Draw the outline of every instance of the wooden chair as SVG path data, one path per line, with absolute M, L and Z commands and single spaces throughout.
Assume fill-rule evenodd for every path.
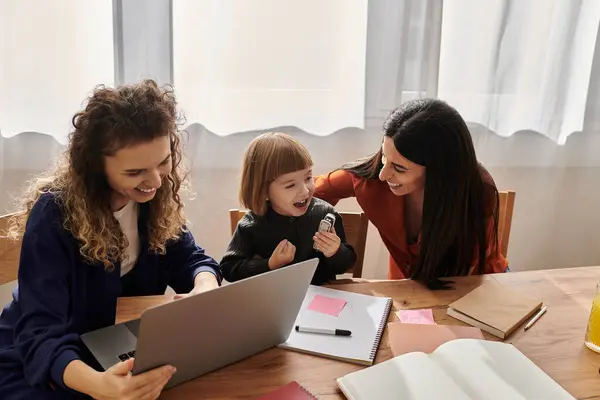
M 510 235 L 516 192 L 512 191 L 499 191 L 499 209 L 498 232 L 498 237 L 500 241 L 500 253 L 506 258 Z
M 353 277 L 358 278 L 362 276 L 368 226 L 368 220 L 365 214 L 361 212 L 339 212 L 342 219 L 347 242 L 352 245 L 356 253 L 357 257 L 354 267 L 351 270 Z M 230 223 L 231 235 L 235 231 L 238 221 L 245 215 L 246 211 L 235 209 L 229 210 L 230 218 Z
M 16 280 L 18 271 L 21 246 L 21 241 L 20 239 L 16 241 L 6 237 L 8 226 L 8 219 L 15 214 L 7 214 L 9 215 L 0 216 L 0 285 Z

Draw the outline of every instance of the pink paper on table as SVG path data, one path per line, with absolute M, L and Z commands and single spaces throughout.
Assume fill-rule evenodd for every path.
M 404 323 L 423 324 L 436 325 L 433 314 L 431 309 L 422 309 L 420 310 L 401 310 L 395 313 L 399 320 Z
M 331 315 L 337 317 L 345 306 L 346 302 L 345 300 L 337 298 L 332 298 L 320 295 L 315 295 L 315 296 L 309 305 L 307 309 L 314 311 Z

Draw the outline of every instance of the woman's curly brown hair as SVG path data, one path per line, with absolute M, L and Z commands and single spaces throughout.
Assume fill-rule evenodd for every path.
M 180 165 L 182 161 L 181 136 L 178 127 L 177 105 L 173 90 L 170 86 L 160 87 L 152 80 L 146 80 L 138 84 L 121 86 L 115 89 L 99 85 L 89 98 L 85 109 L 75 114 L 72 120 L 74 129 L 70 134 L 67 148 L 54 169 L 35 179 L 21 200 L 23 213 L 19 214 L 9 222 L 9 235 L 16 239 L 23 234 L 31 209 L 42 194 L 52 192 L 64 211 L 64 227 L 79 240 L 81 254 L 88 263 L 102 263 L 107 270 L 114 268 L 114 262 L 123 260 L 128 243 L 110 207 L 111 191 L 104 172 L 104 157 L 112 155 L 121 148 L 145 142 L 168 135 L 170 140 L 172 172 L 163 179 L 162 185 L 149 204 L 148 238 L 150 250 L 164 255 L 167 242 L 178 238 L 185 226 L 182 201 L 179 192 L 186 180 Z

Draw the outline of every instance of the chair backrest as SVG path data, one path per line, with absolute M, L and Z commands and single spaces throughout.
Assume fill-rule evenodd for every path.
M 513 213 L 516 194 L 516 191 L 499 191 L 499 209 L 498 232 L 498 237 L 500 241 L 500 253 L 505 257 L 507 256 Z
M 351 271 L 353 275 L 353 277 L 358 278 L 362 277 L 362 272 L 363 268 L 367 234 L 368 228 L 368 220 L 365 214 L 361 212 L 339 212 L 343 224 L 347 242 L 353 247 L 356 253 L 357 257 L 355 264 Z M 245 215 L 246 211 L 235 209 L 229 210 L 230 216 L 230 223 L 231 235 L 235 231 L 238 221 Z
M 8 219 L 15 214 L 7 214 L 9 215 L 0 216 L 0 285 L 10 282 L 17 279 L 21 245 L 21 240 L 13 240 L 7 237 L 6 237 L 8 226 Z

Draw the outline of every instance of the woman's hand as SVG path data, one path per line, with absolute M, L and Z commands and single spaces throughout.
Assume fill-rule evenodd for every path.
M 341 243 L 341 239 L 337 235 L 333 227 L 331 232 L 325 232 L 321 231 L 317 232 L 313 238 L 317 249 L 327 258 L 331 257 L 336 254 L 340 247 Z
M 134 376 L 130 373 L 134 364 L 134 359 L 128 359 L 113 366 L 104 372 L 96 371 L 80 360 L 73 360 L 67 366 L 63 374 L 64 385 L 74 390 L 88 395 L 97 400 L 111 400 L 115 399 L 126 400 L 132 399 L 153 400 L 158 397 L 166 384 L 176 371 L 173 366 L 163 366 Z
M 183 298 L 217 288 L 220 286 L 216 277 L 213 273 L 209 272 L 201 272 L 196 275 L 194 282 L 194 287 L 189 293 L 183 294 L 176 294 L 173 299 L 179 299 Z
M 157 399 L 166 384 L 176 371 L 174 367 L 170 366 L 159 367 L 149 371 L 133 376 L 129 373 L 133 369 L 134 359 L 129 359 L 115 365 L 104 372 L 100 374 L 100 378 L 95 393 L 91 393 L 92 397 L 98 400 L 110 400 L 114 399 L 127 400 L 131 399 L 150 400 Z
M 295 256 L 296 247 L 292 243 L 287 240 L 282 240 L 277 246 L 269 259 L 268 263 L 269 269 L 274 270 L 282 267 L 292 262 Z

